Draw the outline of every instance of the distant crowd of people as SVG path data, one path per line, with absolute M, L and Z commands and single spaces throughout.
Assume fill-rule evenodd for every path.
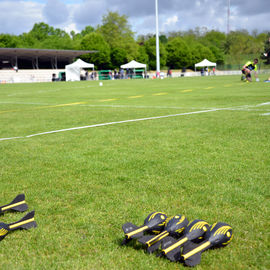
M 212 70 L 208 67 L 203 67 L 201 70 L 201 76 L 205 76 L 216 75 L 215 70 L 216 72 L 216 68 L 214 67 L 213 66 Z
M 82 73 L 81 72 L 80 79 L 83 80 L 97 80 L 98 78 L 97 72 L 96 71 L 92 71 L 90 74 L 88 70 L 84 71 L 83 69 L 84 74 Z

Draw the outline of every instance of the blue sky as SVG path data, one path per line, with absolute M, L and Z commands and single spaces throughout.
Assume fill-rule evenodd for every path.
M 133 31 L 137 34 L 146 34 L 155 32 L 155 0 L 76 0 L 0 0 L 0 33 L 19 34 L 30 31 L 35 23 L 44 22 L 56 28 L 61 28 L 69 33 L 72 29 L 76 32 L 81 31 L 86 25 L 96 26 L 102 22 L 102 17 L 109 11 L 118 11 L 120 15 L 126 14 Z M 225 32 L 227 31 L 227 6 L 228 0 L 159 0 L 159 23 L 161 32 L 183 31 L 197 27 L 204 27 Z M 259 32 L 264 31 L 270 31 L 270 0 L 230 0 L 231 4 L 230 30 L 246 29 L 250 31 L 257 29 Z

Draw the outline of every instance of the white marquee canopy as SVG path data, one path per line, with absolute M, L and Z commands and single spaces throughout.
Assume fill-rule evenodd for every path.
M 196 67 L 205 67 L 216 66 L 216 63 L 210 62 L 209 60 L 205 59 L 204 60 L 196 64 L 195 65 L 195 69 L 196 71 Z
M 94 64 L 89 63 L 82 61 L 84 60 L 79 59 L 78 60 L 71 64 L 65 66 L 66 80 L 67 81 L 80 81 L 80 79 L 81 69 L 86 68 L 90 68 L 94 69 Z
M 142 68 L 146 69 L 146 64 L 144 64 L 137 62 L 134 60 L 132 60 L 132 61 L 126 64 L 119 66 L 124 69 L 129 69 Z

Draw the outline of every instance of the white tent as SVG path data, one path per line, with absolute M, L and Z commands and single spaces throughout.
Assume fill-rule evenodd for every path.
M 141 68 L 145 70 L 145 75 L 146 73 L 146 64 L 144 64 L 137 62 L 134 60 L 130 61 L 129 63 L 119 66 L 123 69 L 133 69 L 134 74 L 131 76 L 134 76 L 135 75 L 134 79 L 135 77 L 136 79 L 136 74 L 135 69 L 137 69 Z
M 144 64 L 137 62 L 134 60 L 132 60 L 132 61 L 126 64 L 119 66 L 124 69 L 129 69 L 142 68 L 146 69 L 146 64 Z
M 195 70 L 196 72 L 196 67 L 205 67 L 216 66 L 216 63 L 210 62 L 209 60 L 205 59 L 204 60 L 196 64 L 195 65 Z
M 66 80 L 67 81 L 80 81 L 80 79 L 81 69 L 86 68 L 90 68 L 94 69 L 94 64 L 87 63 L 80 59 L 78 59 L 78 60 L 71 64 L 65 66 Z

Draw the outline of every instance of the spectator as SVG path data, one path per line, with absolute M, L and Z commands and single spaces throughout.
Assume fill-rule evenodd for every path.
M 120 72 L 120 79 L 124 79 L 124 71 L 121 67 Z
M 204 76 L 204 68 L 202 68 L 201 71 L 201 76 Z
M 52 82 L 56 81 L 56 74 L 54 72 L 52 75 Z
M 172 72 L 170 68 L 168 68 L 167 75 L 167 77 L 172 77 Z

